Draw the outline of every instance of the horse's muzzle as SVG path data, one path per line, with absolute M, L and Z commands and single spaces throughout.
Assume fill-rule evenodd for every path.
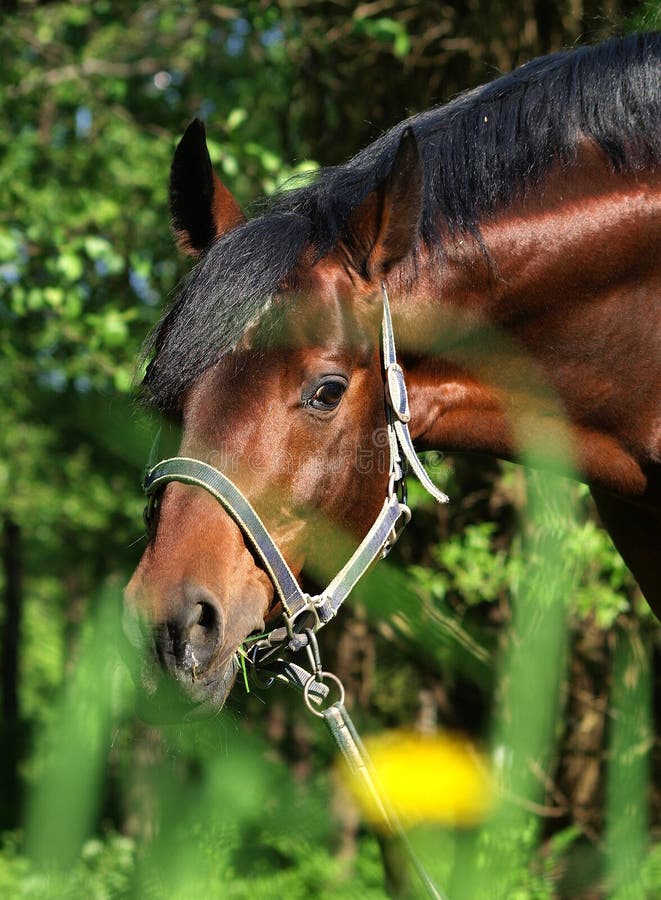
M 201 586 L 188 583 L 184 587 L 172 612 L 162 622 L 146 620 L 135 612 L 128 595 L 124 619 L 124 630 L 127 640 L 125 657 L 139 693 L 138 712 L 142 718 L 157 722 L 173 721 L 215 714 L 223 705 L 234 683 L 238 670 L 234 654 L 223 647 L 224 627 L 221 607 L 211 593 Z
M 204 677 L 222 645 L 224 629 L 221 609 L 215 598 L 207 590 L 200 586 L 187 584 L 183 591 L 183 595 L 177 607 L 177 611 L 164 622 L 155 626 L 154 633 L 154 642 L 157 655 L 164 669 L 183 683 L 194 683 Z

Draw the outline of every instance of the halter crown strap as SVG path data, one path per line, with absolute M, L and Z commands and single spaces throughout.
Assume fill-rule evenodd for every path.
M 256 645 L 260 661 L 285 647 L 295 651 L 308 643 L 306 630 L 316 631 L 333 618 L 358 581 L 378 558 L 386 555 L 411 517 L 411 510 L 397 497 L 397 488 L 405 483 L 405 460 L 427 491 L 439 502 L 448 502 L 449 498 L 434 485 L 416 455 L 407 425 L 410 413 L 403 371 L 397 362 L 395 345 L 387 291 L 382 284 L 383 304 L 382 345 L 385 376 L 386 413 L 390 452 L 390 462 L 388 494 L 374 523 L 350 558 L 321 594 L 312 596 L 304 592 L 258 514 L 240 489 L 220 471 L 199 460 L 183 457 L 174 457 L 160 462 L 147 472 L 143 487 L 151 509 L 161 488 L 174 481 L 199 487 L 211 494 L 232 518 L 253 547 L 271 580 L 283 608 L 285 628 L 276 628 Z

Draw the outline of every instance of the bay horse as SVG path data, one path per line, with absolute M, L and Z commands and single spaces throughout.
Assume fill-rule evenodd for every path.
M 277 194 L 250 221 L 213 171 L 201 121 L 190 124 L 175 152 L 170 181 L 171 212 L 178 245 L 198 260 L 182 290 L 150 336 L 144 389 L 149 403 L 182 424 L 181 456 L 224 471 L 260 518 L 295 580 L 306 571 L 327 571 L 331 559 L 368 533 L 387 495 L 389 472 L 381 463 L 388 420 L 379 337 L 386 291 L 410 406 L 408 428 L 418 450 L 476 451 L 516 461 L 524 444 L 532 465 L 555 465 L 552 448 L 566 423 L 573 471 L 589 485 L 602 520 L 656 615 L 661 615 L 661 474 L 661 170 L 661 36 L 633 35 L 537 59 L 488 84 L 399 124 L 343 165 L 319 172 L 311 182 Z M 127 589 L 127 607 L 149 623 L 156 657 L 197 702 L 222 707 L 237 672 L 236 651 L 248 635 L 270 626 L 282 609 L 271 575 L 235 517 L 207 491 L 176 478 L 160 492 L 151 517 L 147 546 Z

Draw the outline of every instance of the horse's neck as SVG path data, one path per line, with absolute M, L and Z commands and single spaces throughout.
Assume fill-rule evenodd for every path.
M 658 449 L 661 321 L 658 300 L 661 277 L 661 246 L 658 227 L 661 199 L 658 176 L 613 175 L 595 151 L 587 150 L 576 167 L 555 173 L 529 198 L 492 217 L 480 230 L 489 257 L 472 237 L 445 240 L 442 258 L 424 257 L 413 289 L 402 304 L 394 303 L 395 322 L 409 383 L 415 435 L 420 446 L 485 452 L 508 458 L 519 456 L 522 446 L 543 464 L 551 449 L 572 443 L 574 464 L 583 478 L 628 494 L 638 494 L 646 488 L 642 469 Z

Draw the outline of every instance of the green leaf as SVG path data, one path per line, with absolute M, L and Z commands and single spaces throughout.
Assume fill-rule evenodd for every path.
M 132 375 L 132 368 L 128 367 L 117 368 L 114 374 L 113 379 L 115 388 L 122 393 L 129 393 L 133 386 Z
M 98 235 L 89 235 L 84 240 L 84 247 L 87 254 L 91 259 L 96 260 L 106 257 L 112 250 L 110 242 L 105 238 Z
M 239 174 L 239 163 L 235 157 L 225 152 L 221 159 L 221 166 L 224 173 L 233 178 Z
M 84 266 L 80 256 L 72 251 L 65 251 L 58 256 L 56 263 L 57 270 L 63 275 L 66 280 L 73 282 L 77 281 L 81 278 L 84 271 Z
M 410 40 L 407 32 L 403 28 L 395 37 L 393 46 L 394 54 L 399 58 L 406 57 L 410 51 Z
M 109 346 L 118 346 L 122 344 L 126 341 L 128 332 L 126 323 L 118 312 L 110 310 L 106 314 L 102 320 L 102 335 L 105 343 Z
M 43 297 L 46 305 L 47 305 L 54 309 L 58 310 L 62 307 L 65 297 L 65 293 L 63 289 L 54 287 L 46 287 L 43 293 Z
M 226 121 L 226 126 L 229 131 L 233 131 L 240 127 L 245 122 L 248 117 L 248 111 L 242 108 L 234 108 L 229 114 Z
M 0 229 L 0 262 L 15 261 L 17 257 L 20 245 L 19 241 L 16 235 L 12 233 L 7 229 Z

